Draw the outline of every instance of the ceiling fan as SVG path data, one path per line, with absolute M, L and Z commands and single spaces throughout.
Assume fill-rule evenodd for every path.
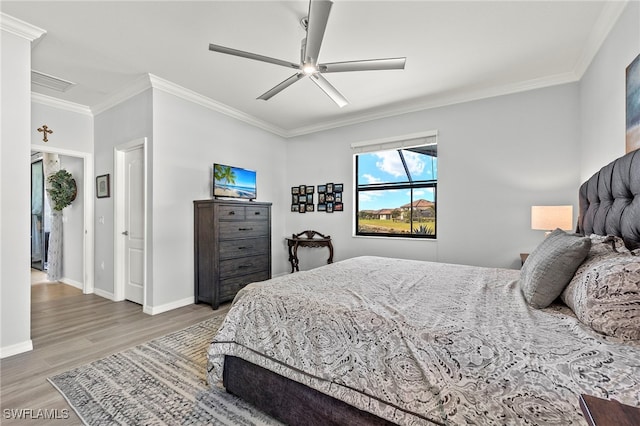
M 300 64 L 296 64 L 291 62 L 257 54 L 213 44 L 209 44 L 209 50 L 216 52 L 237 56 L 296 69 L 296 73 L 260 96 L 256 99 L 267 100 L 299 80 L 307 76 L 340 107 L 344 107 L 348 102 L 345 97 L 324 78 L 323 73 L 329 73 L 355 71 L 404 69 L 406 57 L 325 63 L 318 63 L 318 57 L 333 1 L 325 0 L 310 0 L 307 18 L 301 21 L 306 31 L 306 37 L 302 40 Z

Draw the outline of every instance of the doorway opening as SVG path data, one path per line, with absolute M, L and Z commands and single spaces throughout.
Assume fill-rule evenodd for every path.
M 78 288 L 86 294 L 94 292 L 94 275 L 93 198 L 94 194 L 92 178 L 93 174 L 93 154 L 31 144 L 32 198 L 31 215 L 32 231 L 31 241 L 32 255 L 32 266 L 36 265 L 35 271 L 42 269 L 46 273 L 48 248 L 46 244 L 47 238 L 47 213 L 51 211 L 47 206 L 48 202 L 43 186 L 45 177 L 44 172 L 40 174 L 38 169 L 42 170 L 42 154 L 58 154 L 66 163 L 63 167 L 73 169 L 79 189 L 76 200 L 81 203 L 81 208 L 70 211 L 67 217 L 63 219 L 63 226 L 67 225 L 74 242 L 72 253 L 67 252 L 66 257 L 70 262 L 70 270 L 76 271 L 71 275 L 66 274 L 60 281 Z M 34 209 L 34 186 L 42 187 L 42 193 L 36 193 L 36 198 L 42 197 L 42 205 L 36 200 Z M 39 182 L 34 181 L 34 174 Z

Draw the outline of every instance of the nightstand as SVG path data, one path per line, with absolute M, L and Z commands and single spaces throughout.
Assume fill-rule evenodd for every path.
M 579 398 L 580 407 L 589 426 L 636 426 L 640 425 L 640 407 L 635 407 L 619 403 L 618 401 L 612 400 L 607 400 L 587 395 L 582 394 Z

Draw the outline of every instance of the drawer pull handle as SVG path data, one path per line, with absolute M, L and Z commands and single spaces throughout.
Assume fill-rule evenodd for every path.
M 239 231 L 249 231 L 253 230 L 253 228 L 239 228 Z
M 259 215 L 262 214 L 258 211 L 257 211 L 253 214 L 255 215 Z
M 230 211 L 229 210 L 228 215 L 235 215 L 235 211 Z
M 244 246 L 243 246 L 237 248 L 240 250 L 243 250 L 248 248 Z
M 238 266 L 238 269 L 245 269 L 250 268 L 250 265 L 242 265 Z

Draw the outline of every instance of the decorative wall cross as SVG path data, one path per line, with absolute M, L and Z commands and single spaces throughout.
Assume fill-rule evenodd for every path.
M 52 134 L 53 132 L 52 130 L 48 129 L 48 127 L 47 125 L 43 125 L 42 127 L 37 129 L 38 132 L 44 133 L 43 137 L 43 141 L 46 142 L 48 142 L 48 134 Z

